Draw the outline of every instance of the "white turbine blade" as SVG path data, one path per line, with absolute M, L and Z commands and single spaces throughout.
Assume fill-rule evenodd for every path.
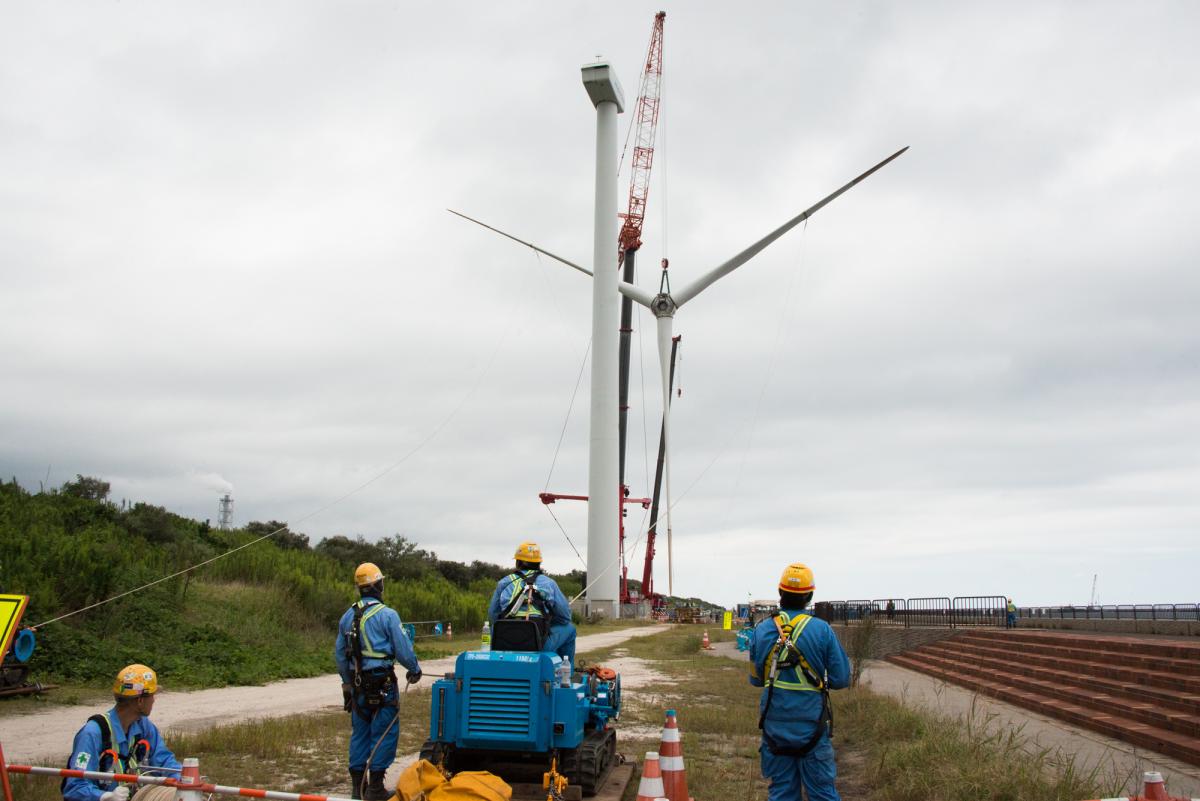
M 663 423 L 662 434 L 664 446 L 664 507 L 666 511 L 666 519 L 668 554 L 668 594 L 673 596 L 673 560 L 671 510 L 671 452 L 669 432 L 670 428 L 671 393 L 670 378 L 670 364 L 673 334 L 673 316 L 659 316 L 657 320 L 657 335 L 661 374 L 663 406 Z
M 697 295 L 713 283 L 748 261 L 788 231 L 814 214 L 830 202 L 905 152 L 909 148 L 906 146 L 849 182 L 790 220 L 735 256 L 681 289 L 671 294 L 678 308 Z
M 651 304 L 655 297 L 655 295 L 640 289 L 633 285 L 623 282 L 619 282 L 618 289 L 621 293 L 640 304 L 648 308 L 652 308 Z
M 593 275 L 592 271 L 529 242 L 525 241 L 503 231 L 452 209 L 446 209 L 451 213 L 497 233 L 562 263 L 589 276 Z

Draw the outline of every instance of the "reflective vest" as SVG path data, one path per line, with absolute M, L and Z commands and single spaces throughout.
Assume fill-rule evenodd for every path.
M 101 738 L 100 750 L 97 756 L 96 771 L 129 774 L 136 774 L 139 765 L 138 754 L 140 748 L 143 758 L 148 757 L 150 748 L 148 740 L 143 739 L 136 741 L 128 754 L 122 754 L 114 747 L 115 741 L 114 730 L 107 714 L 97 714 L 89 717 L 88 722 L 96 722 L 100 730 Z M 65 776 L 60 784 L 60 791 L 65 790 L 67 780 Z M 115 784 L 110 781 L 102 781 L 101 784 Z M 69 764 L 68 768 L 76 768 L 75 764 Z
M 507 606 L 502 612 L 501 618 L 539 618 L 547 615 L 546 603 L 541 590 L 536 585 L 537 570 L 529 573 L 516 572 L 508 576 L 511 592 Z M 529 603 L 525 597 L 529 589 L 532 589 L 533 602 Z
M 796 644 L 801 633 L 812 619 L 811 615 L 799 614 L 793 619 L 784 610 L 773 619 L 781 638 L 789 640 L 799 654 L 799 664 L 792 669 L 797 681 L 788 680 L 775 675 L 773 679 L 775 664 L 786 648 L 782 642 L 771 649 L 764 664 L 765 686 L 787 690 L 821 692 L 824 688 L 823 681 L 812 668 Z M 781 674 L 789 668 L 781 668 Z
M 392 659 L 393 655 L 377 651 L 374 647 L 367 633 L 365 624 L 368 620 L 386 607 L 382 602 L 376 601 L 368 604 L 364 598 L 354 604 L 360 610 L 360 614 L 356 614 L 358 641 L 361 647 L 361 653 L 362 657 L 381 659 Z
M 1008 613 L 1015 613 L 1017 610 L 1015 604 L 1010 600 L 1007 605 L 1007 609 Z

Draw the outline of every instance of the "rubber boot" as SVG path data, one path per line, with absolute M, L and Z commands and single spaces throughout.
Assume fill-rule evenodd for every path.
M 364 801 L 389 801 L 391 794 L 386 791 L 383 783 L 385 775 L 383 771 L 372 771 L 369 776 L 367 788 L 363 795 Z
M 364 771 L 351 769 L 349 772 L 351 779 L 351 790 L 350 799 L 363 799 L 362 791 L 363 785 Z

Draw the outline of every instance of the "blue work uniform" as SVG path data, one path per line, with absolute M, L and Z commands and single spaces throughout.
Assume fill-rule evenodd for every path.
M 128 731 L 123 730 L 115 706 L 104 714 L 108 724 L 110 747 L 118 755 L 114 760 L 110 754 L 101 768 L 104 734 L 98 721 L 89 720 L 75 736 L 67 768 L 78 770 L 119 773 L 152 772 L 151 768 L 169 768 L 174 770 L 159 772 L 177 776 L 182 766 L 165 744 L 156 726 L 145 716 L 131 723 Z M 116 783 L 68 777 L 62 786 L 64 801 L 98 801 L 102 794 L 117 787 Z
M 508 614 L 509 618 L 527 618 L 548 617 L 548 634 L 541 650 L 566 657 L 574 670 L 576 630 L 572 622 L 569 602 L 555 581 L 539 571 L 517 571 L 499 580 L 489 605 L 488 617 L 492 627 L 513 602 L 514 596 L 525 592 L 531 579 L 544 609 L 523 601 Z
M 841 801 L 835 787 L 836 769 L 832 744 L 827 730 L 812 751 L 803 757 L 774 755 L 767 745 L 767 736 L 780 747 L 801 748 L 809 741 L 821 723 L 823 699 L 820 690 L 805 677 L 800 667 L 780 668 L 763 724 L 764 739 L 760 747 L 762 774 L 770 783 L 768 801 L 800 801 L 802 785 L 810 801 Z M 760 717 L 767 706 L 770 680 L 780 634 L 775 622 L 791 629 L 792 639 L 811 668 L 811 673 L 829 689 L 845 688 L 849 685 L 850 663 L 841 645 L 827 623 L 801 610 L 783 610 L 777 617 L 764 620 L 753 631 L 749 652 L 752 667 L 750 684 L 764 688 L 760 700 Z
M 356 608 L 362 609 L 359 638 L 362 648 L 362 673 L 375 675 L 390 674 L 396 661 L 409 671 L 419 673 L 420 667 L 411 642 L 403 630 L 399 614 L 375 598 L 367 596 L 348 609 L 339 622 L 334 654 L 343 683 L 354 685 L 354 655 L 347 652 L 348 638 L 353 627 Z M 373 773 L 384 771 L 395 759 L 399 730 L 399 725 L 392 725 L 398 714 L 398 681 L 391 681 L 380 705 L 369 708 L 363 686 L 355 687 L 352 709 L 352 731 L 349 746 L 349 770 L 364 771 L 370 758 L 369 770 Z

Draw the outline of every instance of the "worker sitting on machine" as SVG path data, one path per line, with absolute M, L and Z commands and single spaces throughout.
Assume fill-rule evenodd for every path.
M 182 766 L 165 744 L 157 728 L 149 719 L 159 687 L 155 671 L 145 665 L 131 664 L 117 674 L 113 687 L 115 706 L 105 713 L 92 716 L 75 736 L 68 767 L 75 770 L 126 774 L 145 772 L 149 768 L 163 768 L 176 775 Z M 126 785 L 80 778 L 65 778 L 60 790 L 65 801 L 128 801 L 131 791 Z
M 488 617 L 494 633 L 492 647 L 498 650 L 519 650 L 506 646 L 502 629 L 496 626 L 498 621 L 511 620 L 526 620 L 536 624 L 541 651 L 554 653 L 567 659 L 573 671 L 575 654 L 576 630 L 571 618 L 569 602 L 555 581 L 541 571 L 542 556 L 539 545 L 527 540 L 519 545 L 515 554 L 516 570 L 499 581 L 489 604 Z

